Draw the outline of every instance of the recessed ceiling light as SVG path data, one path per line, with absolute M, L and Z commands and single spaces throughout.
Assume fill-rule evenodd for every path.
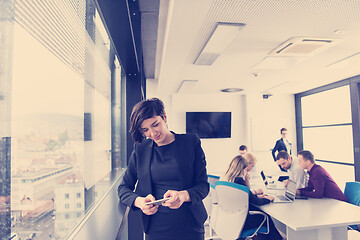
M 240 88 L 225 88 L 227 89 L 223 89 L 219 90 L 222 92 L 229 93 L 240 92 L 244 90 Z
M 215 61 L 220 55 L 237 36 L 239 32 L 245 25 L 244 23 L 236 23 L 218 22 L 215 28 L 210 37 L 194 62 L 195 65 L 212 65 Z

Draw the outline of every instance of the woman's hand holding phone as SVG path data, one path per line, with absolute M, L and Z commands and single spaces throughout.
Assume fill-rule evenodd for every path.
M 148 204 L 146 203 L 150 202 L 155 201 L 155 197 L 150 194 L 145 197 L 146 198 L 142 197 L 137 197 L 134 202 L 134 205 L 139 208 L 140 208 L 143 213 L 147 215 L 152 215 L 156 213 L 158 209 L 158 205 Z
M 176 209 L 180 208 L 183 203 L 191 201 L 189 193 L 186 190 L 182 191 L 169 190 L 164 194 L 164 198 L 166 198 L 170 197 L 170 199 L 162 203 L 162 206 L 168 207 L 172 209 Z

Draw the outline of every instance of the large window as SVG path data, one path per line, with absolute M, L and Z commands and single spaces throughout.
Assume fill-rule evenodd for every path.
M 352 84 L 350 84 L 353 80 L 346 80 L 302 93 L 296 95 L 297 113 L 298 143 L 299 150 L 310 150 L 314 155 L 317 162 L 327 170 L 337 183 L 344 191 L 346 181 L 355 181 L 355 172 L 356 162 L 354 147 L 358 144 L 356 140 L 360 133 L 355 130 L 358 125 L 358 119 L 355 114 L 359 100 L 354 95 L 354 91 L 351 91 Z
M 111 43 L 95 6 L 93 0 L 23 1 L 0 1 L 0 14 L 3 20 L 0 24 L 0 157 L 1 168 L 0 175 L 0 239 L 7 239 L 11 231 L 22 239 L 26 239 L 30 234 L 35 233 L 34 239 L 65 239 L 87 211 L 106 191 L 109 174 L 112 169 L 112 164 L 120 161 L 120 148 L 116 149 L 117 155 L 112 155 L 112 146 L 120 146 L 120 137 L 115 138 L 116 144 L 112 143 L 111 117 L 115 113 L 118 129 L 120 124 L 120 101 L 116 102 L 117 112 L 112 111 L 112 94 L 117 95 L 116 99 L 120 99 L 120 89 L 112 91 L 111 86 L 120 86 L 121 65 L 111 52 Z

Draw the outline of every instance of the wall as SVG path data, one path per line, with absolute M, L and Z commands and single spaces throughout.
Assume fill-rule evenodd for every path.
M 206 156 L 208 173 L 219 173 L 224 172 L 232 158 L 238 154 L 238 147 L 243 144 L 246 138 L 246 118 L 244 114 L 246 112 L 245 105 L 245 97 L 241 95 L 230 94 L 202 95 L 176 94 L 172 95 L 171 104 L 171 116 L 168 111 L 169 121 L 169 128 L 177 133 L 185 133 L 186 129 L 185 120 L 187 111 L 221 111 L 225 112 L 227 111 L 232 112 L 232 125 L 231 138 L 217 139 L 201 139 L 202 146 Z M 167 109 L 168 108 L 167 103 L 165 103 Z
M 208 165 L 207 169 L 209 173 L 219 173 L 224 172 L 232 158 L 238 154 L 238 148 L 242 143 L 248 146 L 249 152 L 253 152 L 258 160 L 257 169 L 264 169 L 273 171 L 277 171 L 278 167 L 274 162 L 271 155 L 271 149 L 274 147 L 276 140 L 280 139 L 280 129 L 285 126 L 288 130 L 288 138 L 293 145 L 293 153 L 296 153 L 296 134 L 294 96 L 290 94 L 280 94 L 272 96 L 267 99 L 263 99 L 261 93 L 252 93 L 245 95 L 225 94 L 207 95 L 177 94 L 173 95 L 171 100 L 165 103 L 167 109 L 173 110 L 168 113 L 170 129 L 178 133 L 185 133 L 185 115 L 186 111 L 232 111 L 232 137 L 229 139 L 201 139 L 202 145 L 205 152 Z M 167 107 L 170 103 L 170 108 Z
M 271 149 L 275 146 L 276 140 L 281 139 L 280 129 L 284 127 L 288 129 L 288 139 L 292 144 L 293 155 L 296 154 L 296 136 L 295 113 L 294 95 L 290 94 L 276 94 L 264 100 L 261 93 L 254 93 L 246 95 L 247 123 L 247 131 L 248 133 L 246 141 L 249 151 L 254 153 L 258 160 L 257 167 L 263 169 L 276 170 L 280 169 L 275 164 L 271 154 Z

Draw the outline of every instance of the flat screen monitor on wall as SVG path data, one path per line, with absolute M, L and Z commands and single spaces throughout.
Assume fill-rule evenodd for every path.
M 231 112 L 186 112 L 186 133 L 192 133 L 197 134 L 199 138 L 231 138 Z

